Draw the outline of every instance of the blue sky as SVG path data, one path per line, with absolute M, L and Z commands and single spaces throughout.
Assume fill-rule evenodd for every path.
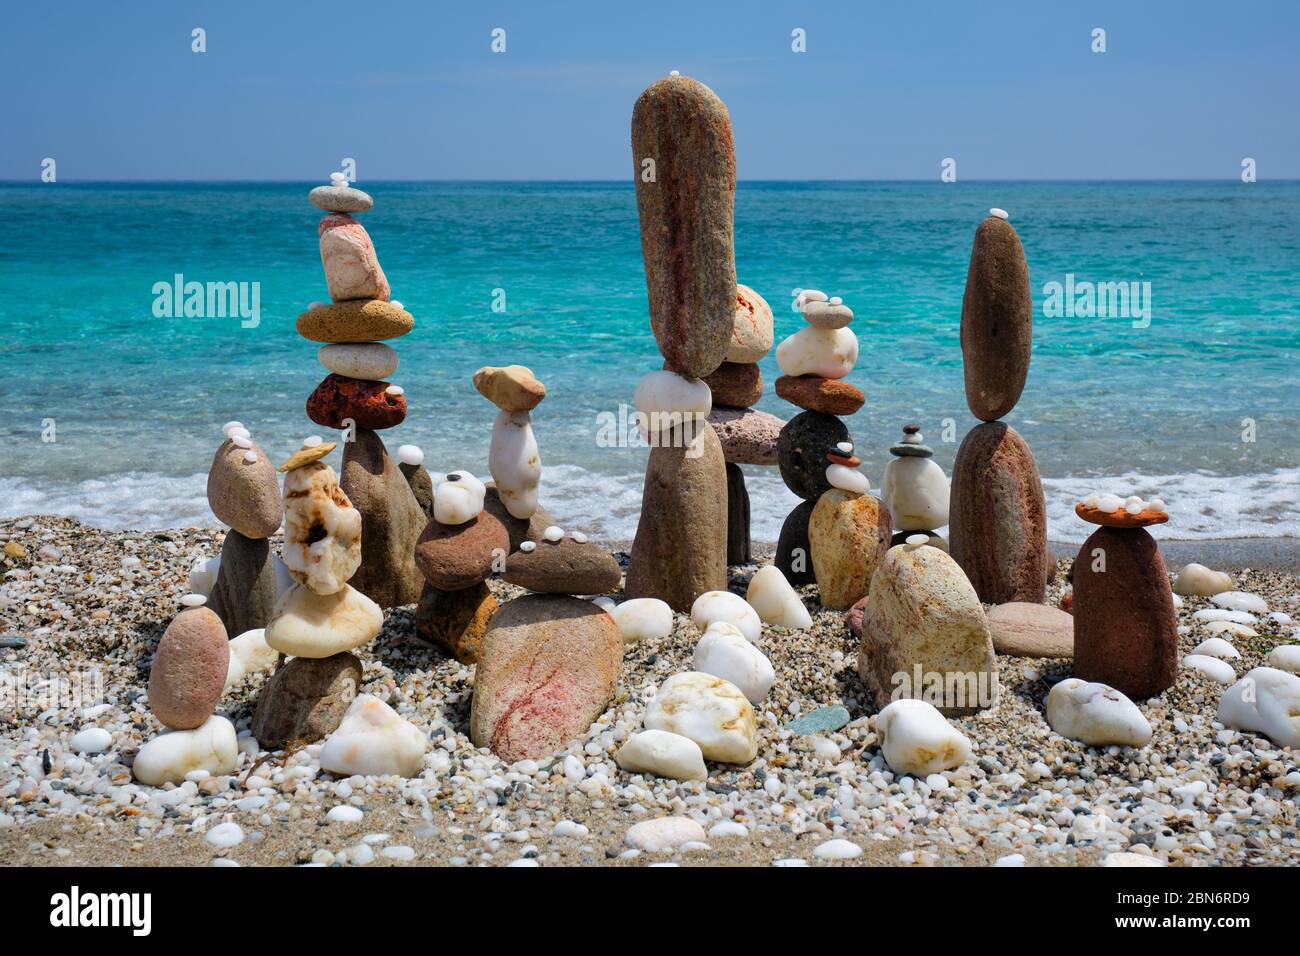
M 741 179 L 933 179 L 950 156 L 960 179 L 1094 179 L 1237 178 L 1243 156 L 1257 160 L 1259 179 L 1300 178 L 1300 55 L 1300 2 L 1143 2 L 745 2 L 534 3 L 350 2 L 76 2 L 7 4 L 0 54 L 6 99 L 0 179 L 37 181 L 43 157 L 57 159 L 59 179 L 319 180 L 345 156 L 357 159 L 359 181 L 387 179 L 630 179 L 629 120 L 635 97 L 653 80 L 675 69 L 708 83 L 731 108 Z M 191 53 L 192 28 L 207 30 L 207 53 Z M 1090 52 L 1092 28 L 1106 29 L 1107 52 Z M 806 30 L 807 53 L 791 52 L 791 30 Z M 490 52 L 494 27 L 506 29 L 506 53 Z

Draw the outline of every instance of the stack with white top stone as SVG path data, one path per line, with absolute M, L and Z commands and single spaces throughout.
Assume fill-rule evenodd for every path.
M 926 446 L 918 424 L 903 425 L 903 437 L 889 449 L 894 458 L 886 467 L 882 495 L 890 513 L 894 535 L 890 545 L 899 545 L 916 532 L 926 534 L 931 545 L 947 550 L 947 542 L 935 532 L 948 523 L 950 490 L 947 476 L 933 458 L 933 449 Z
M 263 638 L 271 649 L 293 660 L 282 662 L 260 692 L 252 724 L 253 734 L 264 747 L 274 749 L 294 743 L 310 743 L 333 731 L 356 694 L 361 676 L 361 661 L 350 651 L 371 641 L 383 627 L 383 610 L 372 600 L 349 584 L 362 561 L 362 517 L 340 486 L 335 470 L 323 460 L 337 446 L 313 436 L 279 468 L 284 474 L 284 561 L 295 583 L 280 597 Z
M 718 435 L 726 464 L 728 513 L 727 520 L 727 565 L 748 564 L 751 560 L 750 523 L 750 502 L 741 465 L 773 465 L 776 461 L 776 436 L 783 422 L 753 408 L 763 394 L 763 382 L 758 363 L 773 346 L 774 322 L 770 306 L 759 294 L 745 284 L 736 286 L 736 305 L 731 337 L 723 363 L 703 380 L 710 388 L 712 403 L 709 420 Z
M 780 343 L 775 357 L 784 374 L 777 382 L 777 393 L 805 410 L 783 427 L 778 444 L 778 463 L 784 483 L 803 500 L 784 521 L 774 563 L 794 586 L 816 581 L 823 606 L 845 610 L 866 594 L 875 567 L 889 546 L 891 527 L 888 510 L 871 492 L 847 428 L 839 416 L 857 411 L 865 401 L 861 390 L 844 380 L 852 370 L 858 354 L 858 339 L 848 327 L 854 315 L 839 297 L 830 297 L 818 290 L 803 290 L 794 303 L 809 325 Z
M 640 95 L 631 118 L 635 182 L 652 330 L 664 359 L 665 370 L 647 373 L 635 389 L 638 423 L 651 448 L 644 486 L 642 508 L 626 578 L 627 596 L 660 598 L 678 611 L 686 611 L 700 593 L 727 587 L 727 483 L 725 461 L 719 440 L 708 420 L 713 396 L 704 378 L 716 372 L 727 356 L 735 323 L 737 296 L 733 241 L 735 158 L 730 119 L 725 105 L 706 85 L 674 74 L 651 85 Z
M 311 190 L 310 202 L 325 213 L 318 225 L 320 253 L 331 303 L 315 303 L 297 319 L 297 330 L 306 340 L 323 343 L 317 357 L 329 373 L 307 400 L 307 414 L 315 424 L 344 431 L 345 447 L 341 484 L 362 515 L 365 549 L 353 586 L 385 608 L 413 604 L 418 598 L 422 582 L 413 560 L 414 545 L 425 520 L 407 481 L 394 464 L 376 431 L 399 425 L 407 415 L 404 389 L 387 381 L 399 364 L 396 351 L 381 340 L 403 336 L 413 329 L 414 317 L 395 301 L 368 232 L 353 215 L 371 209 L 371 196 L 349 184 L 342 173 L 333 173 L 331 184 Z
M 1022 392 L 1030 364 L 1032 341 L 1032 295 L 1023 247 L 1004 210 L 994 208 L 976 230 L 960 318 L 966 399 L 973 414 L 984 422 L 970 431 L 959 448 L 953 467 L 949 531 L 951 553 L 967 575 L 982 601 L 987 603 L 1042 602 L 1049 568 L 1046 540 L 1045 502 L 1039 473 L 1032 453 L 1020 434 L 1000 419 L 1014 408 Z

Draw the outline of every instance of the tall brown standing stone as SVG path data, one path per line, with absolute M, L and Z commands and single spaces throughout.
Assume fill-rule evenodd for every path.
M 382 441 L 374 431 L 357 428 L 355 440 L 345 444 L 340 484 L 345 494 L 362 515 L 361 565 L 348 583 L 384 608 L 414 604 L 419 598 L 425 582 L 414 561 L 415 545 L 428 520 L 406 478 L 388 454 Z
M 685 442 L 681 426 L 661 438 L 660 444 L 651 450 L 644 484 L 642 508 L 624 585 L 626 597 L 657 597 L 668 603 L 675 611 L 688 612 L 697 595 L 710 590 L 727 590 L 727 477 L 721 445 L 711 426 L 704 422 L 694 442 Z
M 736 168 L 731 125 L 726 106 L 708 87 L 686 76 L 671 76 L 655 82 L 642 93 L 634 107 L 631 132 L 635 183 L 652 328 L 669 368 L 688 377 L 703 378 L 718 368 L 729 350 L 738 300 L 733 241 L 733 220 Z
M 267 538 L 250 539 L 231 528 L 223 544 L 217 578 L 207 604 L 221 620 L 230 638 L 234 638 L 246 631 L 265 627 L 271 618 L 277 595 L 277 585 L 274 554 Z
M 997 604 L 1019 601 L 1042 603 L 1049 560 L 1046 544 L 1045 502 L 1039 473 L 1030 449 L 1018 433 L 1004 422 L 987 422 L 970 430 L 957 453 L 952 472 L 948 547 L 983 602 Z
M 1023 247 L 1014 228 L 1005 220 L 991 215 L 979 225 L 973 245 L 963 302 L 960 332 L 967 402 L 974 416 L 986 421 L 998 420 L 1013 409 L 1022 393 L 1030 363 L 1032 336 L 1032 295 Z
M 266 749 L 280 749 L 290 742 L 307 743 L 322 739 L 338 727 L 360 688 L 363 672 L 361 661 L 352 653 L 342 652 L 325 658 L 295 658 L 282 665 L 266 682 L 258 698 L 251 729 L 260 746 Z
M 441 648 L 461 662 L 467 664 L 476 662 L 480 643 L 499 606 L 485 581 L 467 588 L 455 591 L 445 591 L 426 584 L 420 598 L 415 619 L 416 633 L 419 638 Z
M 1168 576 L 1156 542 L 1145 529 L 1100 527 L 1084 542 L 1073 567 L 1074 677 L 1109 685 L 1134 699 L 1148 698 L 1174 685 L 1179 667 L 1177 621 Z
M 752 556 L 750 534 L 750 501 L 745 482 L 744 473 L 738 465 L 726 463 L 728 515 L 727 546 L 727 565 L 732 566 L 750 563 Z

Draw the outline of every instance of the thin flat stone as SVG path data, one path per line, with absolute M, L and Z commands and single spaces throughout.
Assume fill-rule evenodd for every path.
M 829 705 L 814 710 L 791 721 L 785 725 L 785 729 L 798 735 L 810 735 L 834 731 L 848 724 L 850 719 L 847 709 L 840 705 Z
M 373 204 L 373 200 L 367 193 L 352 186 L 321 185 L 311 190 L 309 197 L 312 204 L 318 208 L 328 212 L 352 213 L 369 211 Z
M 279 472 L 287 472 L 322 459 L 338 446 L 335 442 L 324 442 L 310 447 L 304 446 L 292 454 L 279 468 Z
M 891 454 L 897 457 L 918 457 L 927 458 L 932 457 L 934 453 L 932 448 L 923 444 L 900 443 L 892 444 L 889 450 Z

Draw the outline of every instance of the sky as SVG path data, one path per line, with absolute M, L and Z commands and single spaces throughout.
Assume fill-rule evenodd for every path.
M 543 3 L 234 0 L 107 3 L 7 4 L 0 39 L 0 74 L 7 94 L 0 136 L 0 179 L 38 182 L 44 158 L 55 158 L 59 180 L 317 180 L 347 157 L 357 160 L 357 180 L 544 180 L 631 179 L 629 117 L 639 91 L 673 69 L 703 81 L 729 105 L 741 179 L 932 179 L 951 157 L 959 179 L 1238 179 L 1243 158 L 1255 159 L 1258 179 L 1300 178 L 1300 3 L 1289 0 L 1244 4 L 1190 0 L 1143 2 L 768 2 L 763 0 Z M 1105 29 L 1105 53 L 1092 52 L 1094 28 Z M 192 52 L 194 28 L 206 33 L 206 52 Z M 493 29 L 504 30 L 505 52 L 492 52 Z M 806 52 L 792 51 L 795 29 L 805 31 Z

